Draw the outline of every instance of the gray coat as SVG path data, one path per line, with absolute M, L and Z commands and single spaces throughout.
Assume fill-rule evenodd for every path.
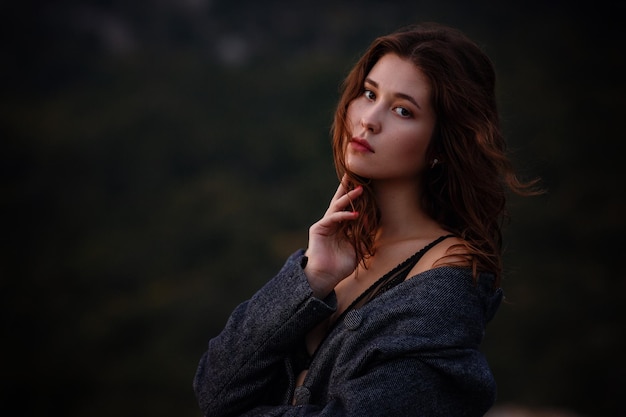
M 207 352 L 201 358 L 193 384 L 201 409 L 205 416 L 378 416 L 392 417 L 423 416 L 427 417 L 482 416 L 494 403 L 496 388 L 494 378 L 479 348 L 487 322 L 492 318 L 503 296 L 500 289 L 494 291 L 491 276 L 483 274 L 475 286 L 468 268 L 441 267 L 424 272 L 398 285 L 359 308 L 348 312 L 323 341 L 311 363 L 303 386 L 295 390 L 295 378 L 298 372 L 296 354 L 304 344 L 307 331 L 336 311 L 336 299 L 333 293 L 323 300 L 313 297 L 301 264 L 304 252 L 298 251 L 289 258 L 280 272 L 249 300 L 235 309 L 222 332 L 210 341 Z

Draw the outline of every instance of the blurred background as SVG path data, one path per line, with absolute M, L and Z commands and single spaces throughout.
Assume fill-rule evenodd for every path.
M 19 416 L 200 416 L 190 383 L 208 339 L 219 332 L 231 310 L 274 275 L 290 252 L 306 245 L 307 227 L 321 216 L 337 185 L 328 134 L 340 82 L 374 37 L 419 21 L 436 21 L 458 27 L 482 45 L 497 66 L 502 121 L 516 167 L 524 177 L 541 176 L 548 193 L 541 197 L 511 200 L 512 221 L 505 231 L 507 300 L 488 329 L 484 346 L 499 385 L 499 397 L 492 416 L 548 415 L 602 417 L 625 415 L 622 393 L 626 378 L 624 238 L 626 205 L 623 164 L 625 75 L 625 2 L 507 1 L 378 1 L 126 0 L 25 2 L 2 1 L 0 144 L 2 228 L 0 235 L 1 402 Z

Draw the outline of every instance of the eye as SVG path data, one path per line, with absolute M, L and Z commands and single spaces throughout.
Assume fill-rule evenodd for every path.
M 410 111 L 403 107 L 395 107 L 393 110 L 395 113 L 402 117 L 407 118 L 411 117 L 412 115 L 412 113 Z
M 374 92 L 370 90 L 366 89 L 363 94 L 368 100 L 372 101 L 376 99 L 376 96 Z

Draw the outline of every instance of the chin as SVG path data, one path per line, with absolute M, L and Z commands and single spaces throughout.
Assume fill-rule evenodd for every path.
M 346 164 L 346 170 L 351 174 L 361 177 L 366 178 L 370 178 L 371 172 L 367 172 L 369 171 L 362 168 L 364 167 L 355 166 L 350 164 Z

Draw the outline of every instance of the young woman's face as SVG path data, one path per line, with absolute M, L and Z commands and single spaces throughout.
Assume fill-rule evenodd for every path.
M 345 160 L 347 168 L 357 175 L 374 180 L 408 179 L 415 180 L 427 165 L 425 153 L 433 133 L 436 121 L 435 114 L 431 104 L 431 87 L 426 77 L 413 63 L 394 54 L 388 54 L 381 57 L 366 77 L 363 88 L 364 92 L 350 103 L 348 110 L 348 126 L 351 130 L 352 138 L 348 138 L 345 153 Z

